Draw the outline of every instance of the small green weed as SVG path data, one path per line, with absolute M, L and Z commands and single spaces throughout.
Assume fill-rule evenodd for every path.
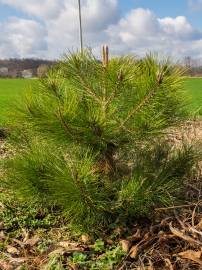
M 94 245 L 94 250 L 97 252 L 104 251 L 105 249 L 105 245 L 103 241 L 99 239 L 97 240 L 96 241 Z
M 8 231 L 15 231 L 21 228 L 30 229 L 34 229 L 43 228 L 47 229 L 56 224 L 59 218 L 55 212 L 54 216 L 49 209 L 42 209 L 33 205 L 24 203 L 20 203 L 17 199 L 9 195 L 7 199 L 0 197 L 0 203 L 1 201 L 0 210 L 0 222 L 5 230 Z
M 120 246 L 105 247 L 103 241 L 101 240 L 97 240 L 94 246 L 94 250 L 91 253 L 87 254 L 89 255 L 78 252 L 73 253 L 72 257 L 70 258 L 70 262 L 78 267 L 78 269 L 100 270 L 109 270 L 114 269 L 114 265 L 115 266 L 120 263 L 120 262 L 123 258 L 125 256 L 125 252 L 122 250 Z
M 65 270 L 65 268 L 64 268 L 62 263 L 63 257 L 61 256 L 52 256 L 49 260 L 49 261 L 45 266 L 43 269 L 46 270 Z

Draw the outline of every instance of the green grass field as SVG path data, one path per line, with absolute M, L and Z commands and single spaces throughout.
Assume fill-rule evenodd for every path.
M 0 128 L 6 120 L 7 115 L 9 111 L 11 111 L 14 105 L 20 98 L 24 92 L 37 82 L 36 80 L 20 79 L 0 79 Z M 202 78 L 190 78 L 185 80 L 185 90 L 186 90 L 190 105 L 189 104 L 191 114 L 200 110 L 200 114 L 202 115 Z
M 0 127 L 2 126 L 7 116 L 9 111 L 11 111 L 13 107 L 27 89 L 31 87 L 36 82 L 35 80 L 19 79 L 0 79 Z
M 202 78 L 187 78 L 185 82 L 185 90 L 186 90 L 190 105 L 189 104 L 190 111 L 193 113 L 197 113 L 198 111 L 198 114 L 202 115 Z

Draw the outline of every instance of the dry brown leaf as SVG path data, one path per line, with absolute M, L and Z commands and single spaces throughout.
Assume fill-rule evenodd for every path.
M 199 235 L 202 236 L 202 231 L 200 231 L 196 229 L 193 227 L 189 227 L 189 231 L 195 235 L 195 236 Z
M 24 244 L 29 246 L 32 247 L 36 245 L 40 240 L 41 239 L 37 236 L 32 237 L 34 238 L 27 239 L 24 243 Z
M 120 245 L 123 251 L 127 253 L 129 252 L 131 246 L 131 242 L 127 240 L 121 240 L 120 243 Z
M 120 235 L 123 234 L 124 230 L 122 227 L 117 227 L 114 231 L 114 232 L 116 235 Z
M 202 218 L 200 221 L 196 226 L 197 229 L 202 230 Z
M 58 246 L 62 247 L 67 251 L 71 252 L 76 251 L 83 251 L 84 249 L 76 244 L 77 243 L 72 243 L 68 241 L 62 241 L 58 243 Z
M 18 244 L 21 248 L 25 248 L 24 247 L 25 244 L 21 241 L 17 239 L 14 238 L 13 241 L 14 242 Z
M 172 218 L 171 217 L 167 217 L 163 219 L 162 219 L 160 223 L 162 227 L 163 226 L 167 226 L 168 224 L 168 220 Z
M 0 231 L 0 239 L 6 239 L 4 232 L 5 231 Z
M 10 245 L 8 245 L 6 249 L 7 249 L 7 252 L 13 255 L 19 255 L 20 253 L 20 251 L 16 248 Z
M 136 233 L 133 235 L 127 238 L 129 239 L 127 240 L 134 241 L 141 239 L 141 234 L 140 229 L 137 229 Z
M 74 264 L 68 264 L 68 268 L 69 266 L 71 270 L 79 270 L 79 269 L 78 265 Z
M 0 269 L 3 270 L 13 270 L 13 266 L 8 263 L 8 262 L 4 260 L 0 260 Z
M 142 240 L 147 240 L 150 236 L 150 232 L 148 232 L 144 235 L 144 239 Z
M 5 209 L 5 205 L 1 202 L 0 203 L 0 207 L 1 209 Z M 1 192 L 2 192 L 2 191 L 1 190 Z
M 147 269 L 150 270 L 154 270 L 154 268 L 153 264 L 151 260 L 149 260 L 149 265 Z
M 25 263 L 28 259 L 29 258 L 21 257 L 19 258 L 9 258 L 9 260 L 11 263 L 20 264 Z
M 171 262 L 167 257 L 165 260 L 165 262 L 167 267 L 169 267 L 169 270 L 174 270 L 174 269 Z
M 183 252 L 178 253 L 179 256 L 185 259 L 188 259 L 193 261 L 201 266 L 202 266 L 202 260 L 200 259 L 201 257 L 201 251 L 188 250 Z
M 74 247 L 75 248 L 78 246 L 76 245 L 78 244 L 67 241 L 62 241 L 58 243 L 58 246 L 65 248 L 68 248 L 66 249 Z
M 132 259 L 135 259 L 137 257 L 138 253 L 138 247 L 139 249 L 138 245 L 133 246 L 130 250 L 130 253 L 129 254 Z
M 61 248 L 56 249 L 48 254 L 49 257 L 59 255 L 63 255 L 65 253 L 65 249 L 61 247 Z
M 81 237 L 81 241 L 85 244 L 89 243 L 93 240 L 92 239 L 88 234 L 83 234 Z
M 172 228 L 172 223 L 170 223 L 169 226 L 170 229 L 173 234 L 178 237 L 192 244 L 196 244 L 197 245 L 202 246 L 202 242 L 191 237 L 185 234 L 179 230 L 173 227 Z
M 27 229 L 22 229 L 22 233 L 24 238 L 23 237 L 23 242 L 26 242 L 29 238 L 29 231 L 25 230 Z
M 115 242 L 113 240 L 108 238 L 108 239 L 105 240 L 106 244 L 111 245 Z

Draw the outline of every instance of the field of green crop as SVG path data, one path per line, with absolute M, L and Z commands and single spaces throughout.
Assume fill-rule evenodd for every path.
M 12 111 L 12 108 L 16 102 L 18 102 L 23 93 L 33 85 L 36 84 L 36 80 L 20 79 L 0 79 L 0 127 L 2 126 L 8 116 L 7 116 L 9 111 Z M 202 115 L 202 78 L 188 78 L 185 82 L 185 88 L 187 95 L 188 96 L 190 105 L 189 106 L 190 112 L 192 113 L 196 112 L 200 110 L 200 114 Z

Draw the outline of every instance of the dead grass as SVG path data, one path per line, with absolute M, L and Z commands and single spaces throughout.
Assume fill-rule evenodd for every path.
M 181 127 L 174 128 L 169 130 L 168 139 L 171 142 L 178 145 L 179 144 L 183 141 L 190 143 L 191 142 L 201 142 L 202 140 L 202 120 L 199 120 L 195 121 L 187 121 L 179 126 Z

